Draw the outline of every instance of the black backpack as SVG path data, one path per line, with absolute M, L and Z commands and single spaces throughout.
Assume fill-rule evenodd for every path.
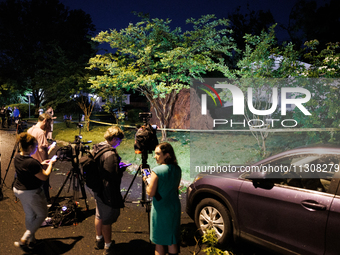
M 111 147 L 105 147 L 97 152 L 97 153 L 93 154 L 90 152 L 86 155 L 80 158 L 79 163 L 82 169 L 84 180 L 86 184 L 86 186 L 90 188 L 91 190 L 95 192 L 99 192 L 101 190 L 102 186 L 102 180 L 100 176 L 100 174 L 98 160 L 102 154 L 108 151 L 114 151 L 115 149 Z
M 154 151 L 156 146 L 158 145 L 158 141 L 156 132 L 157 130 L 153 128 L 150 124 L 145 125 L 138 129 L 136 133 L 135 139 L 134 150 L 135 148 L 135 153 L 138 154 L 143 153 L 141 152 L 146 151 L 151 154 L 153 150 Z

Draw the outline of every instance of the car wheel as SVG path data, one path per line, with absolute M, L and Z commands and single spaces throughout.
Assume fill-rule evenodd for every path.
M 195 212 L 195 222 L 201 233 L 203 235 L 206 230 L 210 229 L 214 229 L 217 237 L 220 244 L 226 243 L 230 238 L 232 233 L 231 222 L 231 218 L 229 213 L 226 207 L 218 201 L 214 199 L 210 198 L 204 198 L 197 206 Z

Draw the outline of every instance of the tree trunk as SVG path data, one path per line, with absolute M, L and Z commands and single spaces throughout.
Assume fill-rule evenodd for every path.
M 174 103 L 176 99 L 176 95 L 177 95 L 176 91 L 172 91 L 171 93 L 167 94 L 165 98 L 154 98 L 149 94 L 145 91 L 144 93 L 151 104 L 154 108 L 156 115 L 160 122 L 160 129 L 164 129 L 169 127 L 169 123 L 172 116 L 172 112 Z M 161 130 L 162 134 L 161 142 L 162 141 L 166 141 L 167 139 L 167 134 L 166 130 Z
M 90 117 L 92 113 L 94 106 L 94 102 L 88 102 L 84 101 L 84 97 L 82 97 L 81 100 L 81 102 L 78 102 L 79 107 L 81 108 L 84 113 L 86 122 L 87 131 L 91 130 L 90 129 L 89 127 L 90 125 Z
M 268 135 L 268 133 L 267 131 L 264 135 L 261 131 L 262 141 L 262 154 L 264 159 L 266 156 L 266 139 Z
M 42 101 L 42 98 L 44 94 L 42 91 L 41 94 L 38 90 L 34 90 L 32 94 L 34 99 L 35 105 L 34 103 L 35 107 L 34 114 L 37 115 L 39 115 L 39 111 L 40 105 Z

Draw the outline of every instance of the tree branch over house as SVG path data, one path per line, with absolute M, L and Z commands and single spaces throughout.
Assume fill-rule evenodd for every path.
M 194 29 L 183 32 L 179 27 L 170 29 L 171 20 L 153 19 L 139 14 L 141 21 L 135 24 L 131 24 L 121 31 L 113 30 L 99 33 L 93 40 L 100 43 L 108 43 L 115 52 L 97 56 L 90 59 L 90 68 L 100 70 L 103 74 L 90 78 L 93 88 L 120 89 L 133 90 L 138 91 L 145 95 L 154 109 L 159 120 L 161 128 L 167 128 L 172 115 L 173 106 L 177 95 L 181 89 L 190 87 L 191 78 L 200 79 L 210 71 L 218 71 L 225 76 L 230 76 L 231 72 L 225 62 L 226 58 L 231 56 L 232 50 L 235 48 L 228 29 L 228 19 L 218 19 L 213 15 L 206 15 L 197 20 L 192 18 L 187 20 L 187 24 L 191 24 Z M 162 131 L 162 140 L 166 140 L 166 132 Z

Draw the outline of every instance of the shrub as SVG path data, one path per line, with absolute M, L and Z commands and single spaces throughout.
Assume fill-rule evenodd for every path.
M 8 106 L 12 108 L 13 111 L 15 106 L 16 107 L 18 108 L 20 112 L 21 118 L 28 118 L 29 116 L 29 105 L 27 104 L 12 104 Z M 30 110 L 30 116 L 32 117 L 34 116 L 35 106 L 32 104 L 31 103 Z
M 144 112 L 142 110 L 137 108 L 138 109 L 132 109 L 128 110 L 128 119 L 131 123 L 135 123 L 140 122 L 139 115 L 140 112 Z

